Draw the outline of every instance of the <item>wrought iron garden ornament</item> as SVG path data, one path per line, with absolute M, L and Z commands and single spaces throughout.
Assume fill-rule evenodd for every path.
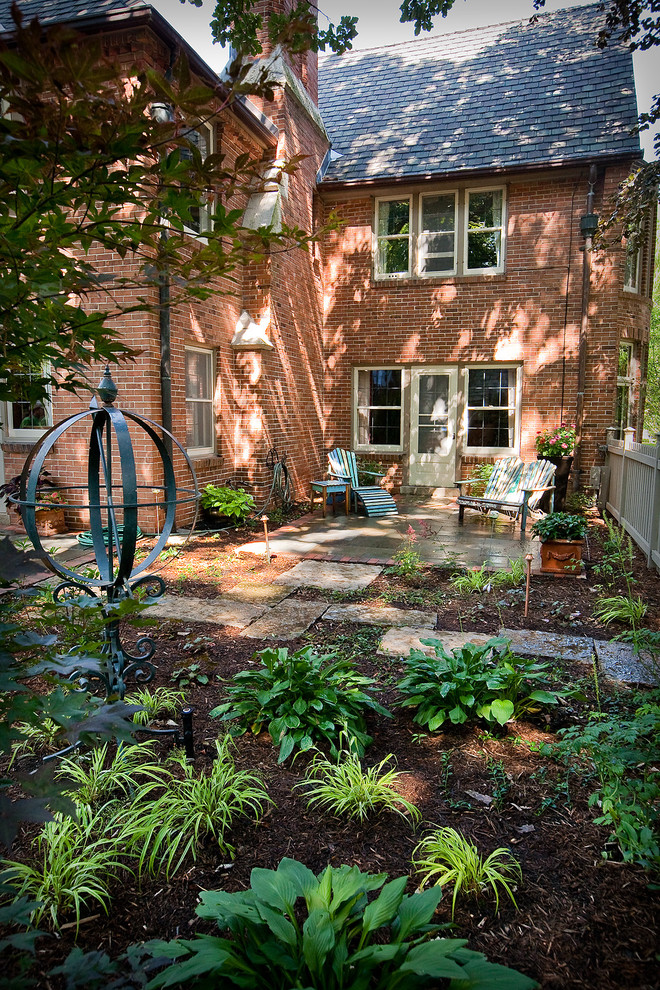
M 184 448 L 168 430 L 151 420 L 115 406 L 118 391 L 107 367 L 97 390 L 103 405 L 94 397 L 88 409 L 64 419 L 49 430 L 30 452 L 21 475 L 19 505 L 27 533 L 39 556 L 52 571 L 65 579 L 53 592 L 55 602 L 66 604 L 86 595 L 96 599 L 105 619 L 102 661 L 98 668 L 75 670 L 71 676 L 85 690 L 90 680 L 100 680 L 107 697 L 124 698 L 127 677 L 132 676 L 138 684 L 145 684 L 152 680 L 156 669 L 150 661 L 155 651 L 154 641 L 146 635 L 138 639 L 135 653 L 130 653 L 122 643 L 117 608 L 122 601 L 136 597 L 137 592 L 147 592 L 147 601 L 160 597 L 166 587 L 160 575 L 142 573 L 158 558 L 172 531 L 177 505 L 198 503 L 199 491 L 193 466 Z M 87 491 L 87 504 L 65 503 L 64 508 L 89 509 L 91 540 L 100 577 L 82 576 L 68 568 L 44 549 L 37 531 L 35 518 L 37 482 L 47 455 L 69 428 L 87 417 L 91 419 L 88 459 L 88 486 L 58 486 L 57 491 Z M 141 428 L 156 448 L 161 461 L 164 483 L 160 486 L 138 484 L 135 457 L 128 423 Z M 145 559 L 135 565 L 139 510 L 165 508 L 165 520 L 156 543 Z M 184 458 L 192 480 L 192 487 L 177 488 L 172 462 L 157 430 L 170 439 Z M 140 501 L 141 490 L 163 493 L 163 501 Z

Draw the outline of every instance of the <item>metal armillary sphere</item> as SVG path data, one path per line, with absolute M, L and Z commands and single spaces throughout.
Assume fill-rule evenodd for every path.
M 159 556 L 172 530 L 177 505 L 198 503 L 199 494 L 194 469 L 183 447 L 165 428 L 152 421 L 114 405 L 118 390 L 107 367 L 97 390 L 102 405 L 94 398 L 88 409 L 64 419 L 50 429 L 31 451 L 21 475 L 19 505 L 27 533 L 38 554 L 50 569 L 65 580 L 54 589 L 54 600 L 64 604 L 82 596 L 96 597 L 105 617 L 102 662 L 99 669 L 80 669 L 71 676 L 84 686 L 92 679 L 100 680 L 108 696 L 124 697 L 127 677 L 131 674 L 139 684 L 146 684 L 154 677 L 155 669 L 150 661 L 155 651 L 154 641 L 147 635 L 138 639 L 135 653 L 131 653 L 122 645 L 116 609 L 121 601 L 134 597 L 139 588 L 153 600 L 165 592 L 164 580 L 156 574 L 142 574 Z M 89 509 L 92 544 L 99 578 L 82 576 L 51 556 L 43 547 L 36 526 L 37 486 L 47 455 L 68 429 L 86 418 L 91 420 L 88 459 L 87 486 L 55 486 L 55 491 L 87 492 L 87 503 L 66 503 L 63 508 Z M 138 484 L 135 455 L 128 422 L 141 429 L 155 447 L 160 458 L 164 482 L 162 486 Z M 139 510 L 165 508 L 164 524 L 155 545 L 144 560 L 135 565 Z M 157 430 L 178 448 L 186 462 L 192 481 L 190 488 L 177 487 L 171 458 Z M 152 501 L 139 501 L 142 491 L 151 493 Z M 163 501 L 153 501 L 153 492 L 163 492 Z

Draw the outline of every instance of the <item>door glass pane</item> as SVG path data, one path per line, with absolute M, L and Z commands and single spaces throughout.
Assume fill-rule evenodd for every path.
M 442 444 L 448 436 L 449 414 L 449 379 L 447 375 L 420 375 L 419 382 L 418 453 L 443 453 L 446 446 Z

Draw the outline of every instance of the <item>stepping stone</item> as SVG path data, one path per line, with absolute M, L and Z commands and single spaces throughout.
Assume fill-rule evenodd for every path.
M 224 592 L 223 599 L 229 599 L 235 601 L 267 605 L 271 606 L 280 602 L 290 594 L 290 589 L 285 587 L 278 587 L 272 584 L 255 584 L 248 585 L 237 585 Z
M 268 610 L 240 633 L 242 637 L 257 639 L 291 640 L 299 637 L 308 629 L 310 625 L 324 613 L 327 608 L 327 602 L 286 600 Z
M 179 619 L 189 622 L 193 621 L 210 623 L 243 629 L 266 610 L 268 606 L 245 603 L 223 598 L 213 599 L 201 599 L 190 597 L 165 597 L 149 608 L 147 615 L 168 619 Z
M 417 649 L 429 656 L 435 655 L 434 647 L 422 645 L 421 640 L 438 640 L 448 652 L 455 648 L 459 648 L 467 642 L 471 642 L 482 645 L 493 637 L 489 634 L 473 633 L 462 633 L 453 631 L 437 630 L 432 631 L 427 628 L 400 627 L 389 629 L 378 646 L 377 653 L 384 655 L 394 655 L 407 657 L 412 649 Z
M 358 604 L 333 605 L 323 615 L 324 620 L 339 622 L 347 622 L 359 624 L 382 625 L 398 627 L 415 625 L 415 627 L 433 629 L 437 620 L 437 614 L 433 612 L 427 612 L 419 610 L 408 610 L 391 607 L 379 607 L 356 603 Z
M 593 641 L 590 637 L 555 634 L 543 631 L 509 629 L 502 627 L 498 633 L 510 640 L 512 652 L 521 656 L 535 656 L 547 658 L 559 658 L 591 665 L 593 660 Z
M 657 661 L 654 664 L 652 655 L 646 650 L 636 655 L 631 644 L 626 643 L 594 640 L 594 645 L 597 659 L 603 673 L 610 678 L 627 683 L 636 683 L 649 686 L 660 686 L 660 672 Z
M 380 566 L 361 564 L 304 560 L 274 579 L 275 584 L 291 587 L 309 586 L 331 590 L 360 590 L 365 588 L 375 580 L 382 570 Z

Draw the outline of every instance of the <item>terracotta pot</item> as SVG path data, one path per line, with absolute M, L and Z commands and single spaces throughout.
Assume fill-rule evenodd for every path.
M 53 536 L 67 532 L 68 529 L 65 518 L 65 511 L 63 507 L 59 506 L 51 506 L 53 507 L 35 509 L 35 523 L 37 532 L 39 536 Z
M 564 574 L 577 576 L 581 574 L 581 564 L 582 540 L 573 541 L 554 539 L 542 542 L 540 547 L 541 559 L 541 572 L 546 573 Z

